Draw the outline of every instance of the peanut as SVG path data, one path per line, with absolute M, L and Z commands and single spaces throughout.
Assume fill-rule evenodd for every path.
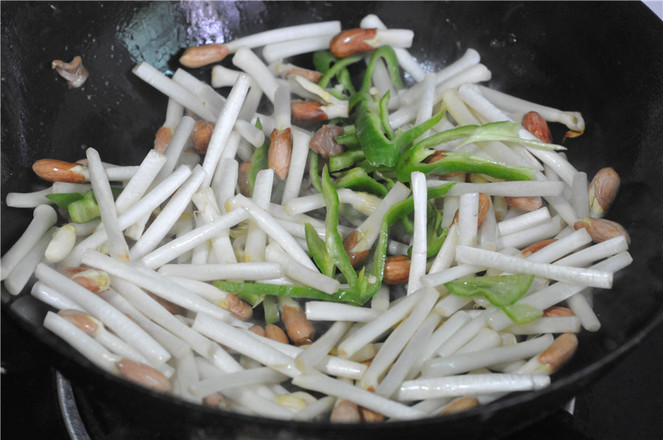
M 353 402 L 346 400 L 341 400 L 333 409 L 330 416 L 330 421 L 334 423 L 357 423 L 361 421 L 361 417 L 358 406 Z
M 233 294 L 227 294 L 225 300 L 227 306 L 227 310 L 234 316 L 239 319 L 246 321 L 252 317 L 252 310 L 251 306 L 246 303 L 238 298 Z
M 290 344 L 288 338 L 284 331 L 279 327 L 273 324 L 269 324 L 265 326 L 265 336 L 270 339 L 286 344 Z
M 63 79 L 67 80 L 69 86 L 73 88 L 81 87 L 89 76 L 88 72 L 82 63 L 82 58 L 79 56 L 75 56 L 71 62 L 67 63 L 61 60 L 53 60 L 51 66 Z
M 624 236 L 628 243 L 630 244 L 630 236 L 624 227 L 613 221 L 601 218 L 596 218 L 584 217 L 575 223 L 573 226 L 575 230 L 579 230 L 581 228 L 585 228 L 588 232 L 594 242 L 600 242 L 619 236 Z
M 527 113 L 523 116 L 522 123 L 523 127 L 531 133 L 541 141 L 546 143 L 550 143 L 552 139 L 551 133 L 547 123 L 539 113 L 532 111 Z
M 156 131 L 153 147 L 156 150 L 162 153 L 166 151 L 168 145 L 173 136 L 173 132 L 171 128 L 163 126 Z
M 229 51 L 227 47 L 223 44 L 208 44 L 206 45 L 196 46 L 187 48 L 179 59 L 180 64 L 186 67 L 193 68 L 202 67 L 223 60 L 228 55 Z
M 530 197 L 505 197 L 505 200 L 508 205 L 513 208 L 528 212 L 533 211 L 542 207 L 543 202 L 541 197 L 537 196 L 532 196 Z
M 241 193 L 245 196 L 249 197 L 251 196 L 251 192 L 249 180 L 249 173 L 251 166 L 251 162 L 245 161 L 240 164 L 238 172 L 238 186 Z
M 193 148 L 197 153 L 202 154 L 206 154 L 209 143 L 211 137 L 214 129 L 214 124 L 206 121 L 199 121 L 195 123 L 194 128 L 192 133 L 193 143 Z
M 455 399 L 440 410 L 439 414 L 442 415 L 454 413 L 464 411 L 477 407 L 479 404 L 478 400 L 474 397 L 461 397 L 456 399 Z
M 89 316 L 89 315 L 79 311 L 75 310 L 64 309 L 59 311 L 57 314 L 66 319 L 88 335 L 92 335 L 96 333 L 99 327 L 96 321 Z
M 326 121 L 329 118 L 322 108 L 322 106 L 319 102 L 313 101 L 305 101 L 293 100 L 291 103 L 291 108 L 292 122 L 297 125 L 306 126 L 314 124 L 318 122 Z
M 384 415 L 364 407 L 359 407 L 359 411 L 363 421 L 371 423 L 372 422 L 383 422 L 386 418 Z
M 617 172 L 612 167 L 605 167 L 598 171 L 591 182 L 588 189 L 588 193 L 590 213 L 593 217 L 603 217 L 610 207 L 615 199 L 620 186 L 620 178 Z
M 361 266 L 365 263 L 369 253 L 369 250 L 366 250 L 358 252 L 353 251 L 353 249 L 356 245 L 359 237 L 359 233 L 355 230 L 347 236 L 344 242 L 344 247 L 352 265 L 355 269 Z
M 334 56 L 341 58 L 373 50 L 376 47 L 369 41 L 375 38 L 377 31 L 376 29 L 368 29 L 356 28 L 354 29 L 346 30 L 335 36 L 330 43 L 330 50 Z
M 314 338 L 314 328 L 311 322 L 307 319 L 305 314 L 301 307 L 297 306 L 284 305 L 282 308 L 282 320 L 286 329 L 288 336 L 293 343 L 298 346 L 312 343 Z
M 388 284 L 403 284 L 408 282 L 409 276 L 411 259 L 407 256 L 402 255 L 400 256 L 394 256 L 386 258 L 384 270 L 384 282 Z
M 79 183 L 84 182 L 87 180 L 82 171 L 86 168 L 79 164 L 53 159 L 41 159 L 34 162 L 32 167 L 33 171 L 41 178 L 48 181 L 57 182 Z
M 571 317 L 575 315 L 572 310 L 566 307 L 554 306 L 544 310 L 543 315 L 545 317 Z
M 542 364 L 546 365 L 550 372 L 554 372 L 558 370 L 561 365 L 568 361 L 575 352 L 578 344 L 577 336 L 572 333 L 564 333 L 555 339 L 554 343 L 540 354 L 537 359 Z
M 290 128 L 286 128 L 285 130 L 281 131 L 274 129 L 270 136 L 270 142 L 268 154 L 268 167 L 274 170 L 275 175 L 284 180 L 287 176 L 290 164 L 292 151 L 292 137 Z
M 522 250 L 521 253 L 522 256 L 527 257 L 548 245 L 556 241 L 556 239 L 545 239 L 534 243 L 527 247 Z
M 172 385 L 168 379 L 159 371 L 145 364 L 135 362 L 125 358 L 120 359 L 115 364 L 122 376 L 145 387 L 156 391 L 167 392 L 172 391 Z

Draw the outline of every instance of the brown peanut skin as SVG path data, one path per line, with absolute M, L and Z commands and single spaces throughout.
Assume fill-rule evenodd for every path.
M 192 135 L 193 141 L 193 149 L 199 154 L 205 154 L 207 150 L 215 125 L 213 123 L 205 121 L 199 121 L 195 123 Z
M 269 324 L 265 326 L 265 337 L 266 337 L 275 341 L 280 342 L 285 344 L 289 344 L 288 338 L 284 331 L 279 327 L 273 324 Z
M 357 28 L 348 30 L 342 32 L 333 38 L 330 43 L 330 50 L 334 56 L 341 58 L 370 51 L 375 49 L 375 46 L 369 43 L 368 41 L 374 39 L 377 33 L 377 29 L 368 29 Z
M 543 142 L 547 143 L 551 143 L 552 137 L 550 130 L 546 121 L 537 112 L 532 111 L 527 113 L 523 116 L 522 123 L 523 127 L 531 133 L 536 137 Z
M 358 252 L 353 251 L 353 249 L 357 243 L 358 239 L 358 232 L 355 230 L 347 236 L 344 242 L 344 248 L 349 258 L 351 263 L 354 268 L 358 268 L 362 266 L 365 262 L 369 254 L 369 250 Z
M 403 284 L 408 282 L 409 276 L 411 259 L 407 256 L 402 255 L 400 256 L 392 256 L 386 258 L 383 278 L 385 283 L 393 285 L 396 284 Z
M 96 333 L 98 329 L 97 323 L 86 314 L 76 310 L 64 309 L 58 312 L 58 316 L 59 315 L 66 319 L 88 335 L 92 335 Z
M 361 421 L 361 417 L 358 406 L 353 402 L 346 400 L 342 400 L 333 409 L 330 416 L 330 421 L 334 423 L 357 423 Z
M 291 341 L 297 346 L 309 344 L 313 342 L 315 330 L 312 324 L 306 317 L 305 313 L 301 308 L 285 305 L 282 309 L 282 320 L 286 329 L 287 334 Z
M 274 170 L 275 175 L 283 181 L 287 176 L 291 159 L 292 149 L 292 137 L 290 128 L 286 128 L 285 130 L 281 131 L 274 129 L 270 136 L 270 142 L 268 154 L 268 167 Z
M 547 309 L 543 311 L 543 317 L 571 317 L 575 315 L 572 310 L 566 307 L 554 306 Z
M 577 336 L 572 333 L 564 333 L 556 338 L 552 345 L 549 347 L 538 356 L 538 361 L 542 364 L 547 365 L 550 371 L 553 372 L 557 371 L 561 366 L 571 358 L 577 348 L 578 342 Z
M 598 171 L 590 183 L 589 188 L 589 193 L 590 211 L 594 217 L 603 217 L 609 209 L 617 196 L 621 183 L 619 174 L 612 167 L 605 167 Z
M 153 148 L 161 153 L 165 152 L 170 141 L 171 141 L 173 134 L 172 129 L 168 127 L 162 126 L 156 132 L 154 141 Z
M 594 218 L 584 217 L 573 225 L 574 229 L 578 230 L 583 227 L 587 230 L 593 241 L 598 243 L 619 236 L 624 236 L 628 243 L 630 244 L 630 236 L 624 227 L 613 221 L 601 218 Z
M 58 182 L 81 183 L 86 181 L 85 176 L 77 171 L 73 171 L 72 168 L 79 167 L 79 164 L 53 159 L 41 159 L 34 162 L 32 169 L 42 179 L 53 182 Z
M 191 47 L 186 49 L 178 61 L 185 67 L 194 68 L 202 67 L 223 60 L 228 55 L 229 51 L 227 47 L 223 44 L 209 44 L 205 45 Z
M 528 257 L 529 256 L 548 245 L 558 240 L 554 239 L 545 239 L 534 243 L 527 247 L 522 250 L 521 253 L 524 257 Z
M 479 404 L 478 400 L 473 397 L 461 397 L 456 399 L 455 399 L 443 408 L 438 414 L 442 415 L 465 411 L 478 406 Z
M 156 391 L 167 392 L 172 392 L 172 385 L 168 379 L 159 371 L 147 365 L 135 362 L 125 358 L 115 363 L 121 375 L 126 378 L 145 387 Z
M 226 294 L 226 301 L 228 308 L 227 310 L 235 317 L 242 320 L 247 321 L 252 317 L 252 309 L 250 305 L 239 299 L 236 295 L 232 294 Z
M 293 123 L 300 126 L 308 126 L 316 123 L 325 121 L 328 119 L 327 114 L 323 111 L 319 102 L 313 101 L 301 101 L 295 100 L 291 102 L 291 115 Z

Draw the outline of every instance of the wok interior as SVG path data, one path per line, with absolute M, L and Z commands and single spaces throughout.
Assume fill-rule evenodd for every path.
M 663 209 L 660 144 L 663 115 L 663 25 L 640 3 L 560 3 L 320 2 L 270 2 L 44 3 L 2 2 L 2 253 L 6 252 L 30 221 L 31 211 L 7 208 L 4 202 L 7 192 L 35 190 L 41 184 L 29 168 L 36 159 L 50 157 L 73 161 L 83 157 L 86 146 L 98 148 L 104 161 L 136 165 L 151 146 L 154 133 L 165 117 L 166 98 L 131 74 L 131 67 L 144 59 L 164 71 L 177 69 L 177 56 L 186 45 L 232 38 L 280 26 L 334 19 L 341 20 L 344 28 L 356 27 L 363 16 L 375 12 L 389 27 L 414 29 L 416 35 L 411 53 L 433 71 L 457 59 L 468 47 L 478 50 L 485 65 L 494 73 L 490 86 L 519 97 L 566 110 L 581 110 L 588 126 L 584 136 L 565 141 L 571 162 L 590 177 L 603 166 L 613 166 L 623 179 L 620 194 L 608 217 L 624 225 L 631 233 L 634 263 L 616 277 L 614 289 L 596 296 L 596 311 L 604 327 L 597 333 L 581 332 L 579 350 L 569 365 L 554 377 L 551 388 L 539 392 L 517 395 L 463 414 L 406 423 L 391 423 L 385 435 L 398 436 L 415 427 L 424 433 L 445 426 L 448 434 L 463 433 L 465 437 L 513 429 L 554 409 L 592 380 L 661 320 L 663 299 L 661 268 Z M 384 429 L 377 425 L 350 427 L 307 423 L 291 424 L 220 412 L 156 394 L 101 372 L 40 326 L 47 308 L 26 294 L 17 299 L 2 291 L 3 311 L 40 340 L 53 363 L 83 387 L 118 403 L 142 422 L 186 430 L 211 425 L 216 432 L 287 433 L 292 438 L 341 438 L 350 429 L 358 435 Z M 51 59 L 68 60 L 80 54 L 91 75 L 82 89 L 70 89 L 50 68 Z M 564 130 L 553 125 L 554 140 L 561 143 Z M 200 78 L 209 78 L 209 69 L 199 71 Z M 144 411 L 145 403 L 154 411 Z

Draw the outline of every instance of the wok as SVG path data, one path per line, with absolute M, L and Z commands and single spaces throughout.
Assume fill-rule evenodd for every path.
M 362 437 L 407 438 L 445 433 L 448 437 L 478 438 L 511 432 L 550 413 L 605 372 L 663 320 L 663 229 L 663 151 L 660 144 L 663 134 L 663 23 L 639 2 L 578 3 L 500 2 L 405 2 L 306 2 L 158 2 L 154 3 L 116 2 L 2 2 L 2 253 L 6 252 L 28 223 L 32 212 L 8 208 L 4 203 L 7 192 L 35 190 L 41 184 L 29 168 L 36 159 L 50 157 L 73 161 L 83 157 L 86 146 L 94 146 L 108 163 L 136 164 L 152 145 L 153 136 L 165 116 L 166 98 L 135 77 L 129 69 L 143 59 L 165 72 L 177 68 L 176 57 L 186 45 L 228 39 L 271 28 L 319 20 L 340 19 L 345 28 L 355 27 L 367 13 L 375 13 L 390 27 L 415 29 L 413 54 L 433 70 L 457 59 L 469 47 L 477 49 L 493 75 L 490 86 L 514 95 L 562 109 L 582 111 L 588 128 L 582 137 L 567 142 L 569 160 L 591 177 L 601 166 L 613 166 L 622 177 L 622 189 L 609 217 L 625 226 L 631 234 L 634 263 L 616 278 L 614 288 L 596 296 L 596 309 L 603 326 L 598 333 L 581 332 L 579 350 L 570 363 L 553 377 L 553 384 L 545 390 L 515 395 L 465 413 L 416 421 L 353 426 L 284 422 L 213 410 L 146 390 L 101 371 L 40 326 L 47 308 L 26 293 L 15 298 L 2 290 L 2 314 L 33 335 L 44 357 L 82 389 L 110 403 L 156 434 L 184 438 L 194 434 L 217 438 L 331 438 Z M 50 68 L 51 59 L 68 60 L 80 54 L 91 75 L 81 89 L 70 89 Z M 554 126 L 556 141 L 564 133 Z

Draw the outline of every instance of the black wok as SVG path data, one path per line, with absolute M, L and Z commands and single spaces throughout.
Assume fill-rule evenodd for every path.
M 550 413 L 605 372 L 663 320 L 663 194 L 663 149 L 663 23 L 640 2 L 538 3 L 345 2 L 147 3 L 121 2 L 2 2 L 2 253 L 6 252 L 28 223 L 31 210 L 9 209 L 4 203 L 7 192 L 35 190 L 40 183 L 29 168 L 35 159 L 50 157 L 73 161 L 83 157 L 85 146 L 95 146 L 106 161 L 122 164 L 136 164 L 151 146 L 154 133 L 164 119 L 166 99 L 130 73 L 130 68 L 144 59 L 163 71 L 176 69 L 177 54 L 187 45 L 214 40 L 216 34 L 228 39 L 269 28 L 326 19 L 340 19 L 345 28 L 354 27 L 367 13 L 375 13 L 391 27 L 415 29 L 416 34 L 412 53 L 436 69 L 458 58 L 469 47 L 477 49 L 493 75 L 491 86 L 518 96 L 566 110 L 581 110 L 588 125 L 584 136 L 567 142 L 571 162 L 590 176 L 603 166 L 613 166 L 622 177 L 622 190 L 609 216 L 630 230 L 634 263 L 616 278 L 614 290 L 597 295 L 596 310 L 604 327 L 597 333 L 581 333 L 579 352 L 545 390 L 513 396 L 466 413 L 411 422 L 397 422 L 386 425 L 339 426 L 322 423 L 291 423 L 221 412 L 150 392 L 99 370 L 40 326 L 46 308 L 24 292 L 17 298 L 2 290 L 2 314 L 32 334 L 41 347 L 42 355 L 79 386 L 114 405 L 148 429 L 181 438 L 192 433 L 207 433 L 212 438 L 327 438 L 362 437 L 407 438 L 440 435 L 471 438 L 510 432 Z M 51 59 L 69 59 L 81 54 L 91 76 L 81 89 L 70 89 L 50 68 Z M 563 131 L 556 127 L 555 138 L 560 141 Z

